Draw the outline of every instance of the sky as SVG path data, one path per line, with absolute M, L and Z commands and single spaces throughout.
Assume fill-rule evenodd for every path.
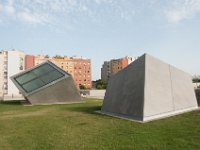
M 66 56 L 83 56 L 92 60 L 92 72 L 93 80 L 101 78 L 101 67 L 104 61 L 127 56 L 140 56 L 144 53 L 148 53 L 193 75 L 200 75 L 200 0 L 0 0 L 0 49 L 16 49 L 21 50 L 28 54 L 47 54 L 51 56 L 57 55 Z

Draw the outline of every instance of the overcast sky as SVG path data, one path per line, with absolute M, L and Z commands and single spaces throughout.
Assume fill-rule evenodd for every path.
M 92 59 L 93 80 L 100 78 L 100 69 L 103 62 L 110 59 L 123 57 L 128 55 L 135 56 L 139 56 L 144 53 L 148 53 L 165 61 L 193 75 L 200 74 L 200 0 L 0 0 L 0 49 L 9 49 L 14 48 L 22 50 L 28 54 L 47 54 L 51 56 L 55 55 L 78 56 L 86 57 Z

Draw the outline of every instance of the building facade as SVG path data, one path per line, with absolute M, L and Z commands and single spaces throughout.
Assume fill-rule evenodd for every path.
M 49 57 L 44 56 L 46 55 L 38 55 L 36 56 L 35 57 L 35 65 L 34 63 L 35 66 L 40 64 L 50 59 L 49 58 Z
M 33 55 L 26 55 L 25 58 L 25 70 L 29 69 L 35 66 L 35 56 Z
M 1 51 L 0 54 L 0 99 L 3 99 L 3 95 L 5 91 L 6 93 L 7 87 L 6 88 L 4 82 L 6 81 L 7 77 L 6 78 L 7 73 L 7 69 L 5 68 L 7 68 L 6 63 L 7 65 L 7 52 L 3 51 Z
M 136 59 L 135 57 L 126 56 L 126 57 L 118 59 L 113 59 L 109 61 L 105 61 L 103 65 L 102 64 L 101 73 L 101 79 L 105 82 L 107 83 L 110 77 L 115 74 L 119 71 L 125 68 L 126 67 Z
M 102 81 L 106 82 L 106 84 L 109 79 L 111 75 L 111 61 L 105 61 L 102 66 L 101 71 L 101 77 Z
M 0 66 L 1 71 L 0 78 L 0 91 L 1 95 L 0 97 L 3 99 L 11 99 L 15 97 L 21 97 L 21 95 L 19 91 L 13 83 L 10 78 L 13 75 L 25 70 L 25 53 L 21 51 L 15 50 L 16 49 L 12 50 L 4 50 L 0 52 L 0 60 L 1 68 Z

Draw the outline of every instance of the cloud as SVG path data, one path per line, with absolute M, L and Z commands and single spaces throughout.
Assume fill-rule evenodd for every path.
M 5 5 L 0 4 L 0 12 L 2 12 L 6 14 L 7 15 L 11 16 L 15 13 L 15 9 L 13 5 L 13 1 L 12 0 L 8 0 L 6 4 L 5 2 Z
M 41 15 L 40 13 L 40 15 L 36 13 L 35 14 L 33 13 L 27 12 L 29 11 L 26 11 L 22 12 L 18 12 L 17 14 L 17 18 L 28 23 L 35 24 L 43 24 L 48 23 L 48 19 L 45 15 Z
M 54 21 L 61 23 L 64 23 L 58 19 L 62 18 L 65 20 L 73 20 L 78 19 L 82 21 L 86 20 L 102 22 L 102 21 L 115 20 L 121 20 L 119 19 L 125 20 L 132 17 L 133 13 L 132 8 L 125 8 L 128 6 L 123 4 L 123 3 L 127 4 L 131 3 L 126 0 L 117 0 L 119 1 L 113 0 L 0 0 L 0 12 L 3 12 L 0 15 L 0 19 L 4 18 L 11 21 L 14 20 L 19 20 L 19 21 L 31 24 L 46 24 L 55 23 Z M 6 18 L 1 16 L 6 15 Z
M 8 5 L 4 7 L 4 9 L 7 15 L 8 15 L 12 16 L 15 12 L 15 10 L 13 6 L 12 5 Z
M 166 14 L 167 20 L 171 23 L 172 23 L 176 24 L 184 20 L 186 20 L 190 19 L 194 17 L 198 14 L 200 13 L 200 0 L 175 0 L 170 6 L 169 4 L 170 8 L 168 8 L 165 12 L 165 16 Z
M 0 13 L 3 9 L 3 7 L 0 3 Z

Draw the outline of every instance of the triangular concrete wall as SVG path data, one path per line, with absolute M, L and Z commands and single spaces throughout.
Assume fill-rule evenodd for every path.
M 112 77 L 109 82 L 108 85 L 104 101 L 102 108 L 102 112 L 113 116 L 142 121 L 147 121 L 173 115 L 187 111 L 193 110 L 197 108 L 197 103 L 194 92 L 190 75 L 186 73 L 147 54 L 146 53 L 127 67 Z

